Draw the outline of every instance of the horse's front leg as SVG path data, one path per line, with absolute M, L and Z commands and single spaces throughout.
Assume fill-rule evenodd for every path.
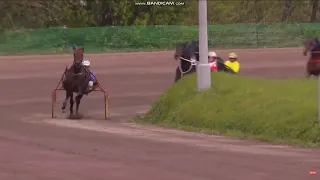
M 176 69 L 174 82 L 177 82 L 180 78 L 181 80 L 181 75 L 182 75 L 180 70 L 178 66 Z
M 69 95 L 70 97 L 70 115 L 73 115 L 73 108 L 74 102 L 73 97 L 73 93 L 72 91 Z
M 81 99 L 83 96 L 83 94 L 78 94 L 76 97 L 76 114 L 79 114 L 79 107 Z
M 65 111 L 67 104 L 68 100 L 70 97 L 68 91 L 66 91 L 66 96 L 63 102 L 62 108 L 62 112 L 65 113 Z
M 79 86 L 81 87 L 78 87 L 78 92 L 76 97 L 80 95 L 83 96 L 84 92 L 84 90 L 83 86 Z

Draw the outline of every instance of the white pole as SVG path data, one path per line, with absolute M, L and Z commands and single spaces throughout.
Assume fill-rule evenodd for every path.
M 199 54 L 200 58 L 199 63 L 197 67 L 197 77 L 198 91 L 201 91 L 211 87 L 211 75 L 210 66 L 208 63 L 208 47 L 207 26 L 207 0 L 199 0 Z

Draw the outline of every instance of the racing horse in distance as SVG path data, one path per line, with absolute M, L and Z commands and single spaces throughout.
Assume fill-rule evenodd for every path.
M 179 61 L 178 67 L 176 69 L 175 76 L 175 80 L 173 81 L 177 82 L 183 75 L 193 74 L 192 73 L 196 72 L 196 66 L 199 61 L 199 41 L 192 41 L 190 42 L 186 42 L 177 44 L 176 47 L 176 51 L 174 55 L 174 59 Z
M 174 54 L 174 59 L 179 61 L 178 67 L 176 69 L 175 76 L 175 80 L 173 81 L 177 82 L 184 75 L 192 74 L 192 73 L 196 72 L 196 66 L 199 62 L 199 42 L 198 40 L 194 40 L 190 42 L 188 42 L 180 43 L 176 45 L 176 50 Z M 222 59 L 217 61 L 218 67 L 218 71 L 220 71 L 232 74 L 236 74 L 232 69 L 225 65 Z
M 82 117 L 79 113 L 79 107 L 82 96 L 83 97 L 84 93 L 86 90 L 90 79 L 90 75 L 88 70 L 87 70 L 85 66 L 82 65 L 83 59 L 83 48 L 77 48 L 73 47 L 73 53 L 74 59 L 73 63 L 69 69 L 66 66 L 66 69 L 64 73 L 64 78 L 62 82 L 62 85 L 66 92 L 66 97 L 63 103 L 62 107 L 62 111 L 64 112 L 68 101 L 70 98 L 70 113 L 69 118 L 77 118 L 77 119 Z M 73 92 L 77 93 L 76 98 L 75 96 L 76 106 L 76 113 L 74 117 L 74 114 L 73 107 L 74 103 Z
M 308 79 L 311 75 L 318 76 L 320 75 L 320 44 L 318 38 L 314 38 L 310 39 L 307 39 L 304 43 L 303 55 L 306 57 L 309 51 L 310 56 L 308 61 L 307 62 L 306 70 L 307 76 Z

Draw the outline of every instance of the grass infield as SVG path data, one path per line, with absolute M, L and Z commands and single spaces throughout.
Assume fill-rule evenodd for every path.
M 223 135 L 245 139 L 254 139 L 276 143 L 296 145 L 310 147 L 319 147 L 320 143 L 320 125 L 317 120 L 317 80 L 313 79 L 266 79 L 240 76 L 214 72 L 212 75 L 212 87 L 208 90 L 198 93 L 196 91 L 196 76 L 194 75 L 184 77 L 181 81 L 175 84 L 160 96 L 154 103 L 151 109 L 143 116 L 134 118 L 134 122 L 160 125 L 165 127 Z

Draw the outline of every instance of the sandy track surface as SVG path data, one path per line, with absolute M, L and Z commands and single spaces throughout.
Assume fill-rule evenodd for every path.
M 2 116 L 0 123 L 0 179 L 27 180 L 59 179 L 72 180 L 102 179 L 173 180 L 181 179 L 185 180 L 240 179 L 278 180 L 289 179 L 317 179 L 308 175 L 310 169 L 320 170 L 320 151 L 316 149 L 302 149 L 264 144 L 257 142 L 236 140 L 215 136 L 211 136 L 195 133 L 190 133 L 147 126 L 140 126 L 126 121 L 137 114 L 146 112 L 155 98 L 172 84 L 176 62 L 172 58 L 173 52 L 162 52 L 135 53 L 101 54 L 86 55 L 85 58 L 91 60 L 92 67 L 103 87 L 108 90 L 111 97 L 110 108 L 110 121 L 103 120 L 103 98 L 102 94 L 97 93 L 84 97 L 81 106 L 81 110 L 84 114 L 84 119 L 79 121 L 65 119 L 60 110 L 63 93 L 59 94 L 57 109 L 58 119 L 51 119 L 51 92 L 58 82 L 65 66 L 71 63 L 72 55 L 42 56 L 38 55 L 30 56 L 16 56 L 0 57 L 1 64 L 0 69 L 1 94 L 0 109 Z M 247 75 L 274 78 L 302 77 L 304 73 L 305 58 L 301 54 L 301 49 L 295 48 L 278 49 L 233 50 L 241 57 L 242 74 Z M 224 57 L 232 50 L 222 50 L 217 52 Z

